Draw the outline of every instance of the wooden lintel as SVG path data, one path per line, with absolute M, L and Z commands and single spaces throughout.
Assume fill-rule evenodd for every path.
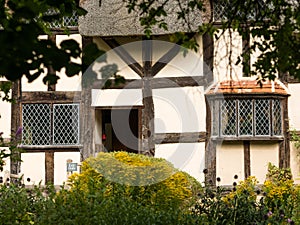
M 71 92 L 53 91 L 50 91 L 46 92 L 22 92 L 22 103 L 46 103 L 50 102 L 61 103 L 66 103 L 79 102 L 80 100 L 80 92 Z
M 180 50 L 180 46 L 176 44 L 174 44 L 174 46 L 165 54 L 154 64 L 152 68 L 152 73 L 154 77 L 157 74 L 177 55 Z
M 187 132 L 183 133 L 157 133 L 154 135 L 155 139 L 155 144 L 177 143 L 192 143 L 205 142 L 206 140 L 206 132 Z
M 206 78 L 202 76 L 189 76 L 185 77 L 159 77 L 151 79 L 151 85 L 152 89 L 168 88 L 181 87 L 186 87 L 205 86 L 206 84 Z M 93 84 L 93 88 L 96 89 L 141 89 L 143 85 L 142 79 L 128 79 L 124 82 L 126 83 L 116 85 L 112 84 L 112 85 L 108 87 L 104 87 L 105 80 L 98 80 Z
M 282 136 L 241 136 L 237 137 L 233 136 L 232 137 L 228 136 L 229 137 L 212 137 L 210 138 L 214 141 L 277 141 L 279 142 L 283 140 L 285 138 Z
M 141 65 L 118 43 L 115 39 L 109 38 L 103 38 L 103 39 L 110 48 L 113 49 L 120 58 L 135 72 L 141 77 L 143 76 L 143 69 Z

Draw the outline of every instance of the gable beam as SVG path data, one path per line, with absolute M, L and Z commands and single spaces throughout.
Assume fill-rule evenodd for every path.
M 180 46 L 176 44 L 165 54 L 153 65 L 152 72 L 153 76 L 157 75 L 171 60 L 175 58 L 178 53 L 179 53 L 180 47 Z
M 118 56 L 136 73 L 141 77 L 143 76 L 143 69 L 141 65 L 122 47 L 115 39 L 111 38 L 103 38 L 103 39 L 108 46 L 115 51 Z

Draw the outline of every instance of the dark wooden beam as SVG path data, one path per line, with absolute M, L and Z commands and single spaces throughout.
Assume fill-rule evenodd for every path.
M 154 64 L 152 68 L 152 73 L 154 77 L 156 75 L 178 54 L 180 50 L 180 46 L 176 44 L 174 44 L 174 46 L 165 54 Z
M 177 143 L 192 143 L 205 142 L 206 140 L 206 136 L 207 136 L 206 132 L 186 132 L 184 133 L 157 133 L 154 135 L 155 139 L 155 143 L 158 144 Z
M 289 126 L 288 107 L 288 98 L 284 98 L 286 99 L 282 100 L 283 118 L 283 137 L 284 137 L 283 141 L 280 142 L 279 147 L 279 167 L 282 168 L 289 168 L 290 166 L 290 137 Z
M 48 88 L 47 90 L 50 91 L 55 91 L 56 89 L 56 85 L 54 84 L 47 84 Z M 56 44 L 56 35 L 54 34 L 52 34 L 48 36 L 48 39 L 54 43 Z M 55 74 L 55 71 L 52 66 L 50 66 L 46 69 L 48 69 L 48 74 Z
M 250 154 L 250 141 L 243 141 L 244 153 L 244 174 L 245 178 L 249 177 L 251 175 L 251 171 Z
M 143 41 L 142 45 L 143 71 L 142 80 L 143 84 L 142 86 L 143 100 L 143 104 L 144 108 L 142 110 L 142 152 L 140 153 L 149 155 L 154 156 L 155 152 L 154 131 L 154 107 L 151 81 L 153 76 L 152 75 L 152 41 Z
M 245 28 L 245 32 L 243 36 L 242 34 L 242 45 L 243 65 L 243 77 L 249 77 L 250 75 L 250 68 L 251 64 L 250 57 L 251 59 L 250 52 L 250 34 L 249 30 L 246 32 L 248 28 Z
M 91 105 L 91 97 L 92 99 L 91 92 L 93 82 L 90 82 L 90 74 L 83 73 L 82 88 L 80 100 L 80 113 L 81 117 L 80 124 L 80 143 L 82 143 L 81 154 L 81 160 L 84 160 L 89 157 L 95 155 L 96 151 L 96 148 L 94 144 L 94 139 L 95 117 L 95 109 Z M 83 50 L 87 46 L 93 42 L 93 38 L 89 37 L 83 37 L 82 44 Z M 83 64 L 83 69 L 82 67 L 83 72 L 88 68 L 87 58 L 84 54 L 82 58 Z
M 79 102 L 81 97 L 81 96 L 80 92 L 72 92 L 54 91 L 50 91 L 46 92 L 22 92 L 22 103 L 66 103 Z
M 150 80 L 152 88 L 153 89 L 169 88 L 180 87 L 192 87 L 203 86 L 207 85 L 206 78 L 202 76 L 187 76 L 185 77 L 165 77 L 161 78 L 159 77 L 151 79 Z M 112 85 L 108 87 L 104 87 L 105 80 L 100 79 L 94 82 L 93 87 L 95 89 L 141 89 L 143 84 L 143 80 L 141 79 L 126 79 L 125 83 L 120 84 L 116 85 L 112 82 L 113 83 Z
M 48 184 L 54 184 L 54 152 L 46 151 L 45 154 L 45 183 Z
M 21 107 L 21 82 L 20 80 L 13 82 L 12 91 L 12 97 L 15 101 L 15 102 L 11 104 L 11 134 L 13 137 L 16 133 L 19 127 L 21 127 L 21 114 L 22 116 Z M 11 160 L 10 167 L 11 167 L 10 170 L 11 174 L 19 174 L 20 170 L 20 162 L 13 160 Z M 13 138 L 15 139 L 11 139 L 12 143 L 16 145 L 21 140 Z M 17 153 L 15 154 L 19 154 L 21 153 Z
M 216 184 L 216 142 L 211 139 L 211 134 L 212 126 L 211 128 L 212 123 L 212 119 L 211 110 L 208 98 L 205 98 L 206 108 L 206 132 L 207 134 L 205 144 L 205 169 L 207 169 L 207 173 L 205 175 L 205 181 L 206 185 L 211 185 L 215 186 Z
M 203 62 L 204 60 L 203 71 L 204 75 L 206 78 L 207 82 L 207 86 L 209 86 L 213 81 L 213 73 L 214 55 L 214 41 L 213 37 L 209 34 L 208 35 L 207 33 L 202 36 L 203 52 Z
M 120 58 L 135 72 L 141 77 L 143 77 L 143 69 L 141 65 L 123 48 L 115 39 L 111 38 L 103 38 L 103 39 L 110 48 L 113 49 Z
M 212 137 L 210 138 L 214 141 L 275 141 L 279 142 L 283 140 L 285 138 L 282 136 L 244 136 L 238 136 L 240 137 L 232 136 L 233 137 L 227 136 L 229 137 Z

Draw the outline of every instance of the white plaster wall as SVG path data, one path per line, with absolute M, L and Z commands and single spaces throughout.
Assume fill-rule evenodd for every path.
M 156 145 L 155 158 L 163 158 L 167 160 L 173 164 L 175 168 L 177 168 L 188 173 L 195 178 L 200 182 L 204 182 L 204 176 L 203 171 L 205 167 L 205 143 L 178 143 L 174 144 L 164 144 Z
M 21 82 L 22 80 L 22 91 L 26 91 L 24 92 L 31 91 L 47 91 L 47 85 L 44 84 L 42 80 L 43 80 L 43 77 L 47 74 L 47 70 L 48 69 L 44 68 L 45 72 L 38 77 L 37 79 L 30 83 L 28 81 L 26 77 L 24 76 L 23 75 Z M 48 38 L 47 35 L 42 35 L 41 34 L 40 39 L 46 39 Z
M 240 141 L 236 143 L 232 143 L 228 144 L 226 143 L 218 144 L 216 150 L 216 176 L 220 178 L 221 178 L 221 181 L 217 184 L 222 185 L 232 185 L 234 181 L 238 181 L 244 179 L 244 158 L 243 145 Z M 235 175 L 238 175 L 238 179 L 236 180 L 234 178 Z
M 66 182 L 68 177 L 67 168 L 67 160 L 71 159 L 73 163 L 78 163 L 79 166 L 80 160 L 80 152 L 55 152 L 54 157 L 54 185 L 61 185 L 65 182 Z M 76 172 L 79 172 L 80 168 L 78 166 L 78 171 Z
M 3 169 L 4 170 L 0 171 L 0 177 L 2 177 L 4 182 L 5 182 L 8 177 L 9 179 L 10 169 L 10 158 L 5 158 L 4 161 L 5 165 L 4 163 Z M 11 152 L 9 150 L 9 148 L 5 147 L 6 148 L 0 147 L 1 150 L 5 150 L 6 154 L 7 153 Z
M 2 101 L 2 98 L 0 98 L 0 132 L 4 132 L 3 133 L 2 137 L 5 138 L 10 138 L 11 133 L 11 103 L 4 101 Z M 5 81 L 5 79 L 0 77 L 0 81 Z M 0 91 L 0 97 L 3 97 L 4 96 Z
M 92 89 L 92 106 L 131 106 L 142 105 L 142 90 L 140 89 Z
M 300 184 L 300 149 L 295 148 L 295 147 L 292 141 L 290 147 L 290 166 L 292 173 L 294 181 L 296 184 Z
M 65 68 L 58 73 L 57 74 L 60 78 L 58 81 L 57 85 L 56 83 L 56 90 L 59 91 L 81 91 L 81 74 L 76 75 L 72 77 L 68 77 L 65 73 Z M 56 38 L 56 43 L 59 47 L 60 45 L 60 44 L 63 40 L 72 39 L 73 39 L 79 43 L 80 47 L 82 47 L 82 38 L 80 34 L 72 34 L 70 35 L 57 35 Z M 79 58 L 71 60 L 73 61 L 73 62 L 81 64 L 81 59 Z
M 250 157 L 251 171 L 251 175 L 254 176 L 258 179 L 259 183 L 264 183 L 267 172 L 269 162 L 277 166 L 279 166 L 279 147 L 278 143 L 266 143 L 260 142 L 262 143 L 251 143 L 250 148 Z
M 30 185 L 34 184 L 37 185 L 41 182 L 42 185 L 45 184 L 45 153 L 22 153 L 21 156 L 22 161 L 21 166 L 21 170 L 20 174 L 24 174 L 24 181 L 25 185 Z M 30 182 L 27 181 L 27 178 L 30 178 Z
M 203 87 L 186 87 L 182 88 L 175 88 L 157 89 L 153 90 L 153 94 L 155 115 L 155 133 L 176 132 L 194 132 L 205 131 L 206 127 L 205 126 L 206 110 L 205 105 L 204 92 Z
M 288 110 L 290 122 L 290 128 L 293 129 L 300 130 L 300 116 L 299 112 L 300 110 L 299 106 L 300 88 L 300 84 L 289 84 L 288 87 L 289 90 L 291 95 L 288 99 Z
M 215 37 L 214 44 L 214 74 L 215 80 L 220 81 L 227 79 L 240 79 L 242 76 L 242 64 L 236 65 L 237 57 L 242 53 L 242 37 L 236 32 L 231 32 L 231 39 L 229 30 L 226 30 L 217 40 Z M 231 67 L 229 61 L 229 52 L 232 51 L 231 62 Z M 222 32 L 220 29 L 219 36 Z

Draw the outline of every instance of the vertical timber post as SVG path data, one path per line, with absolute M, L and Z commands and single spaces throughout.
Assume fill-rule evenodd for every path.
M 209 104 L 210 102 L 206 96 L 205 100 L 206 104 L 206 130 L 207 136 L 206 134 L 205 149 L 205 168 L 207 169 L 207 173 L 205 175 L 205 182 L 206 184 L 215 186 L 216 184 L 216 145 L 217 143 L 211 139 L 211 124 L 212 120 L 211 113 L 211 109 Z
M 82 161 L 90 156 L 96 155 L 95 154 L 94 137 L 95 115 L 95 111 L 93 107 L 91 107 L 91 101 L 92 95 L 91 97 L 92 82 L 90 82 L 94 79 L 93 74 L 86 74 L 85 71 L 88 67 L 90 65 L 86 65 L 85 60 L 85 55 L 83 55 L 82 60 L 83 60 L 82 77 L 82 81 L 81 86 L 82 84 L 80 112 L 82 120 L 81 125 L 81 142 L 83 147 L 81 151 Z M 89 44 L 93 41 L 91 37 L 82 37 L 82 41 L 83 49 Z
M 289 127 L 288 108 L 288 97 L 286 97 L 282 100 L 282 104 L 283 112 L 282 110 L 283 116 L 283 134 L 284 140 L 279 142 L 279 167 L 282 168 L 286 168 L 290 167 L 290 138 Z
M 245 179 L 251 175 L 250 153 L 250 141 L 243 141 L 244 153 L 244 173 Z
M 146 154 L 149 155 L 154 156 L 155 152 L 154 133 L 154 105 L 153 101 L 151 81 L 153 77 L 152 74 L 152 40 L 143 40 L 142 46 L 143 68 L 143 85 L 142 89 L 143 93 L 143 105 L 144 107 L 142 111 L 142 154 Z
M 12 97 L 15 101 L 15 102 L 11 104 L 11 136 L 12 134 L 14 144 L 17 145 L 19 140 L 20 142 L 21 140 L 21 139 L 17 137 L 15 137 L 15 135 L 18 129 L 21 125 L 21 118 L 22 114 L 21 109 L 21 101 L 22 97 L 21 86 L 21 80 L 16 80 L 18 81 L 13 82 L 12 89 Z M 11 174 L 15 174 L 15 175 L 19 174 L 20 170 L 20 163 L 19 161 L 11 160 L 10 166 L 11 168 L 10 170 Z M 21 154 L 19 153 L 14 153 L 17 154 Z
M 54 152 L 52 151 L 46 151 L 45 154 L 45 184 L 54 184 Z

